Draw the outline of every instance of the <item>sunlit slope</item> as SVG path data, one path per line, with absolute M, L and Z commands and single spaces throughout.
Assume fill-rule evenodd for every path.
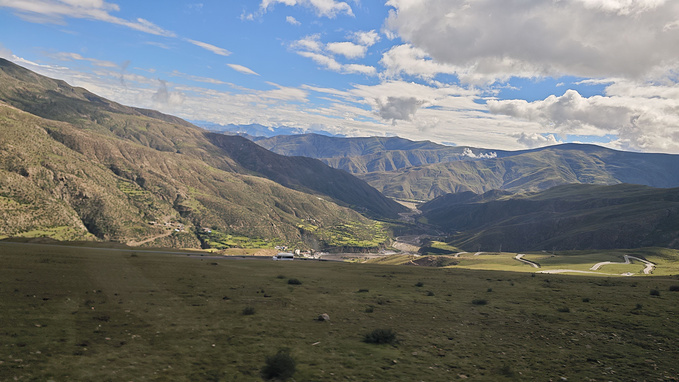
M 289 176 L 288 188 L 269 179 L 265 175 L 246 168 L 230 157 L 227 149 L 215 145 L 206 138 L 206 132 L 180 119 L 152 111 L 125 107 L 59 81 L 40 76 L 3 60 L 0 69 L 1 130 L 3 138 L 0 142 L 2 203 L 12 208 L 2 209 L 8 222 L 0 230 L 0 235 L 43 235 L 64 239 L 95 237 L 106 240 L 179 246 L 200 246 L 202 228 L 209 228 L 217 232 L 284 242 L 300 241 L 312 229 L 330 228 L 350 223 L 371 224 L 356 212 L 331 202 L 337 200 L 345 205 L 356 206 L 351 200 L 342 202 L 343 194 L 326 195 L 307 186 L 302 192 L 290 189 L 303 180 Z M 383 196 L 352 176 L 346 182 L 354 181 L 373 191 L 375 200 L 387 201 Z M 317 174 L 319 179 L 339 171 L 326 167 L 330 172 Z M 304 162 L 297 161 L 295 167 L 304 169 Z M 399 210 L 390 211 L 388 205 L 382 211 L 394 214 Z

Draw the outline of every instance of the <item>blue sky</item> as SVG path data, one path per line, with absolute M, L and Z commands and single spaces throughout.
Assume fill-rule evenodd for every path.
M 284 126 L 351 136 L 398 135 L 405 138 L 500 149 L 521 149 L 565 142 L 592 142 L 614 148 L 650 152 L 679 153 L 679 50 L 679 3 L 667 0 L 524 0 L 520 1 L 466 0 L 284 0 L 204 1 L 0 0 L 0 56 L 45 75 L 61 79 L 126 105 L 152 108 L 190 120 L 224 124 L 260 124 L 274 128 Z

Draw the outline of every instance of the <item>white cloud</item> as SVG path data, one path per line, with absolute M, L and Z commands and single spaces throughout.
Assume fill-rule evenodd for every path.
M 320 35 L 316 34 L 317 35 L 310 35 L 303 38 L 292 43 L 291 47 L 297 49 L 311 51 L 315 52 L 319 52 L 323 50 L 323 45 L 320 41 Z
M 463 151 L 462 155 L 470 158 L 479 159 L 488 159 L 497 158 L 497 153 L 495 152 L 483 153 L 475 154 L 472 149 L 466 147 Z
M 188 79 L 192 81 L 221 85 L 228 84 L 218 79 L 217 79 L 198 76 L 186 74 L 175 70 L 169 74 L 173 77 L 176 77 Z
M 225 49 L 215 46 L 211 44 L 199 41 L 186 38 L 184 40 L 192 44 L 219 55 L 223 56 L 227 56 L 231 54 L 231 52 Z
M 95 20 L 106 22 L 123 26 L 139 31 L 156 35 L 171 37 L 177 36 L 172 32 L 164 29 L 143 18 L 138 18 L 135 20 L 127 20 L 113 16 L 109 12 L 121 10 L 118 5 L 100 0 L 0 0 L 0 7 L 9 8 L 13 10 L 21 17 L 28 21 L 35 22 L 64 24 L 64 18 L 75 18 Z
M 300 22 L 292 16 L 286 16 L 286 22 L 292 25 L 296 25 L 297 26 L 301 25 L 301 22 Z
M 518 134 L 514 134 L 517 140 L 517 142 L 529 148 L 549 146 L 558 144 L 563 143 L 558 140 L 553 134 L 549 134 L 529 133 L 522 132 Z
M 260 8 L 264 13 L 275 4 L 283 4 L 289 6 L 294 6 L 298 5 L 314 9 L 317 15 L 326 17 L 333 18 L 340 14 L 345 14 L 350 16 L 354 16 L 351 6 L 345 2 L 340 2 L 333 0 L 261 0 Z
M 440 73 L 454 73 L 459 69 L 450 65 L 443 65 L 431 60 L 423 50 L 414 47 L 409 44 L 395 45 L 388 51 L 384 53 L 380 63 L 385 69 L 383 75 L 389 78 L 396 77 L 403 74 L 429 79 Z
M 110 61 L 102 60 L 91 58 L 86 58 L 79 54 L 70 52 L 59 52 L 54 54 L 48 55 L 51 57 L 57 59 L 61 61 L 70 61 L 74 60 L 79 61 L 86 61 L 90 62 L 95 65 L 101 67 L 115 68 L 119 67 L 119 65 Z
M 326 45 L 326 49 L 334 54 L 342 55 L 349 59 L 363 58 L 366 55 L 367 47 L 362 45 L 358 45 L 351 42 L 333 42 Z
M 251 75 L 255 75 L 259 76 L 260 75 L 251 69 L 241 65 L 235 64 L 228 64 L 226 65 L 237 71 L 241 73 Z
M 351 37 L 357 43 L 364 46 L 369 47 L 377 43 L 380 39 L 379 34 L 374 30 L 369 31 L 362 31 L 354 32 Z
M 617 136 L 620 147 L 628 149 L 674 153 L 679 152 L 679 105 L 679 91 L 676 87 L 655 89 L 655 86 L 634 86 L 624 84 L 610 86 L 608 91 L 621 95 L 582 97 L 576 90 L 567 90 L 563 96 L 557 97 L 552 95 L 543 100 L 528 102 L 524 100 L 488 100 L 489 110 L 493 113 L 506 115 L 538 123 L 560 134 L 593 135 L 600 136 L 612 134 Z M 661 98 L 659 93 L 673 98 Z M 644 98 L 655 93 L 655 97 Z M 633 88 L 640 91 L 632 91 Z
M 463 81 L 474 83 L 507 79 L 513 76 L 530 77 L 572 75 L 582 77 L 610 77 L 643 78 L 679 67 L 679 50 L 667 48 L 679 45 L 679 35 L 670 28 L 679 20 L 679 2 L 659 0 L 573 0 L 551 1 L 441 0 L 389 0 L 386 4 L 394 8 L 386 22 L 387 29 L 398 35 L 415 49 L 419 49 L 441 65 L 449 65 L 460 73 Z

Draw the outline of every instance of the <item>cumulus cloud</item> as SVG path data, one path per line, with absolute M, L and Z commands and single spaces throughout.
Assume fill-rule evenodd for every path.
M 327 44 L 321 43 L 319 35 L 310 35 L 294 42 L 290 46 L 299 55 L 311 59 L 319 65 L 326 69 L 340 73 L 351 74 L 362 74 L 371 76 L 376 75 L 377 71 L 375 67 L 367 65 L 352 63 L 345 64 L 338 61 L 335 57 L 335 55 L 343 56 L 348 59 L 354 59 L 363 57 L 367 50 L 366 46 L 355 44 L 351 42 L 332 42 Z
M 294 6 L 298 5 L 314 9 L 317 15 L 326 17 L 333 18 L 340 14 L 345 14 L 350 16 L 354 16 L 351 6 L 345 2 L 340 2 L 333 0 L 261 0 L 260 9 L 265 12 L 276 4 L 283 4 L 289 6 Z
M 621 95 L 582 97 L 576 90 L 569 90 L 559 97 L 552 95 L 543 100 L 528 102 L 524 100 L 490 100 L 486 103 L 492 113 L 501 114 L 539 123 L 561 134 L 596 135 L 615 134 L 618 138 L 618 144 L 622 148 L 647 151 L 672 152 L 679 152 L 679 98 L 661 98 L 659 94 L 669 96 L 676 95 L 679 90 L 674 88 L 656 91 L 653 98 L 625 95 L 629 88 L 623 85 L 611 89 Z M 643 95 L 644 86 L 637 87 Z M 647 89 L 648 93 L 652 93 L 651 89 Z
M 380 63 L 385 69 L 383 76 L 391 78 L 404 74 L 429 79 L 440 73 L 456 73 L 459 69 L 451 65 L 441 64 L 430 59 L 427 54 L 423 50 L 416 48 L 409 44 L 395 45 L 388 51 L 384 53 Z
M 387 100 L 376 99 L 377 105 L 378 107 L 377 112 L 381 118 L 392 121 L 392 124 L 396 124 L 396 120 L 401 120 L 410 121 L 412 117 L 424 102 L 414 97 L 396 97 L 390 96 L 385 99 Z
M 326 44 L 326 48 L 327 50 L 335 54 L 342 55 L 349 59 L 361 58 L 365 56 L 367 50 L 366 46 L 355 44 L 351 42 L 334 42 Z
M 102 21 L 127 27 L 139 31 L 156 35 L 171 37 L 177 36 L 172 32 L 164 29 L 147 20 L 140 18 L 133 20 L 124 19 L 111 15 L 111 12 L 120 11 L 119 5 L 100 0 L 0 0 L 0 8 L 10 8 L 20 17 L 30 22 L 51 23 L 64 24 L 64 18 L 76 18 Z
M 352 38 L 357 44 L 369 47 L 379 42 L 380 38 L 378 33 L 374 29 L 369 31 L 360 31 L 354 32 L 351 36 Z
M 532 133 L 521 132 L 521 133 L 512 135 L 517 139 L 517 142 L 524 146 L 529 148 L 540 147 L 555 145 L 561 143 L 553 134 L 549 134 L 545 135 L 537 133 Z
M 676 67 L 679 63 L 679 50 L 667 48 L 679 45 L 679 35 L 672 29 L 679 19 L 679 3 L 675 1 L 655 0 L 579 0 L 557 1 L 435 0 L 390 0 L 386 3 L 393 8 L 386 22 L 386 28 L 416 49 L 420 50 L 442 65 L 449 65 L 464 75 L 460 78 L 468 83 L 486 82 L 507 79 L 513 76 L 530 77 L 571 75 L 583 77 L 607 77 L 644 78 Z M 422 71 L 431 71 L 430 67 L 422 66 Z
M 228 64 L 226 65 L 237 71 L 241 73 L 251 75 L 255 75 L 259 76 L 260 75 L 251 69 L 241 65 L 235 64 Z

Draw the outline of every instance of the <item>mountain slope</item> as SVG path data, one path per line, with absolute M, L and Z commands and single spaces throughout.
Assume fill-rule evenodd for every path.
M 442 145 L 427 141 L 413 141 L 397 137 L 369 137 L 347 138 L 331 137 L 315 134 L 305 134 L 303 135 L 283 135 L 262 139 L 255 139 L 256 143 L 272 151 L 283 155 L 294 156 L 303 156 L 320 159 L 325 163 L 335 168 L 342 169 L 354 174 L 361 174 L 379 171 L 390 171 L 403 168 L 428 164 L 468 159 L 472 156 L 502 156 L 507 152 L 463 147 L 455 147 Z
M 216 146 L 205 137 L 206 132 L 180 119 L 149 110 L 126 107 L 65 83 L 38 75 L 4 60 L 0 60 L 0 192 L 5 221 L 12 222 L 0 228 L 0 236 L 29 235 L 40 233 L 59 238 L 85 238 L 95 236 L 100 239 L 137 242 L 156 237 L 149 245 L 197 246 L 209 242 L 201 227 L 209 227 L 221 237 L 242 236 L 278 241 L 294 242 L 332 228 L 352 223 L 369 226 L 374 224 L 353 211 L 304 192 L 292 190 L 242 166 L 230 157 L 225 148 Z M 358 184 L 365 184 L 351 177 Z
M 494 191 L 481 195 L 474 195 L 470 193 L 445 195 L 421 206 L 423 216 L 428 222 L 451 233 L 450 243 L 465 250 L 489 251 L 507 250 L 512 251 L 570 249 L 634 248 L 652 246 L 679 248 L 679 188 L 667 189 L 658 189 L 645 186 L 622 184 L 610 186 L 573 184 L 555 187 L 542 192 L 514 195 L 501 191 Z
M 213 133 L 205 134 L 210 141 L 227 152 L 231 158 L 244 168 L 253 171 L 288 187 L 308 192 L 315 192 L 329 196 L 340 202 L 380 217 L 398 218 L 398 212 L 404 212 L 408 209 L 385 197 L 366 183 L 343 171 L 332 168 L 318 160 L 306 157 L 289 157 L 273 153 L 255 144 L 246 138 Z
M 476 193 L 481 193 L 494 189 L 514 191 L 534 191 L 547 189 L 556 185 L 573 183 L 594 184 L 614 184 L 621 183 L 640 184 L 655 187 L 679 187 L 679 155 L 634 153 L 613 150 L 591 145 L 567 144 L 538 149 L 505 157 L 470 161 L 466 160 L 434 164 L 425 166 L 405 168 L 395 171 L 364 174 L 358 176 L 386 195 L 405 199 L 428 200 L 452 192 L 472 191 Z

